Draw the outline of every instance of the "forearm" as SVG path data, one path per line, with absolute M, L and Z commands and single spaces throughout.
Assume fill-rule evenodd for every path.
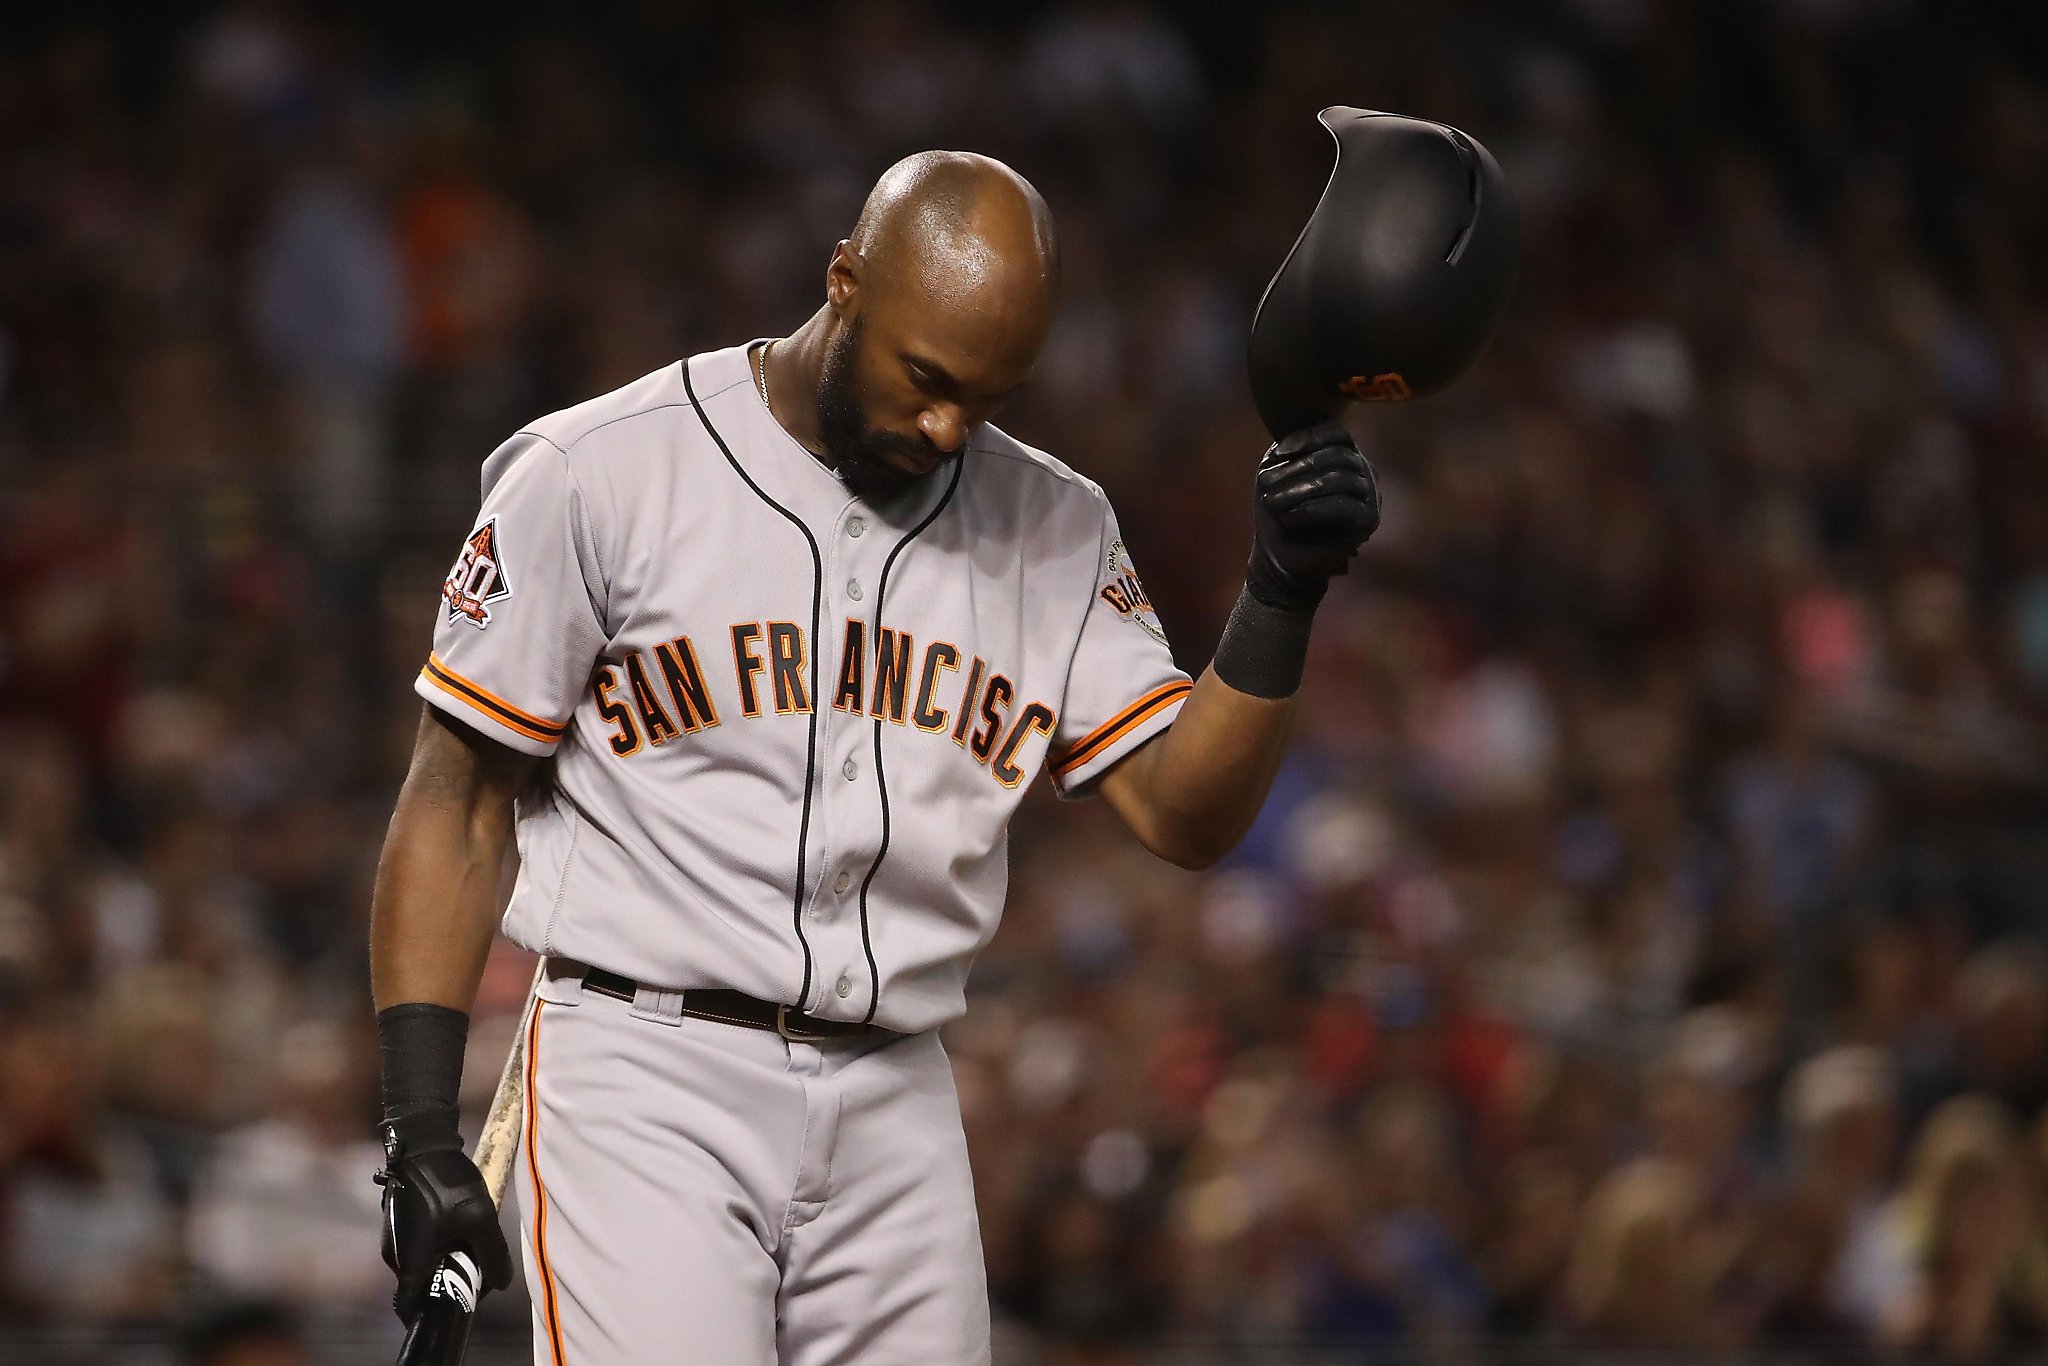
M 489 1188 L 465 1150 L 459 1127 L 460 1086 L 471 1009 L 491 939 L 516 796 L 535 762 L 428 710 L 423 714 L 410 769 L 401 791 L 379 863 L 372 904 L 371 969 L 379 1039 L 382 1108 L 384 1260 L 399 1275 L 394 1307 L 408 1326 L 418 1321 L 443 1256 L 461 1249 L 473 1258 L 487 1287 L 509 1284 L 512 1263 Z
M 511 830 L 511 790 L 479 773 L 474 759 L 454 737 L 429 733 L 441 724 L 430 718 L 423 723 L 421 744 L 398 800 L 379 861 L 371 909 L 370 953 L 373 996 L 377 1008 L 410 1002 L 426 1002 L 466 1013 L 471 1009 L 494 931 Z
M 467 829 L 458 815 L 401 797 L 379 862 L 371 916 L 371 966 L 373 997 L 378 1008 L 405 1002 L 430 1002 L 467 1013 L 472 1005 L 492 935 L 503 848 Z
M 1235 846 L 1254 822 L 1281 762 L 1306 662 L 1313 619 L 1330 577 L 1341 572 L 1380 518 L 1371 469 L 1340 429 L 1317 428 L 1275 446 L 1262 464 L 1259 480 L 1258 529 L 1245 583 L 1210 664 L 1167 732 L 1104 776 L 1101 793 L 1148 849 L 1185 868 L 1209 867 Z
M 1147 848 L 1169 861 L 1191 869 L 1210 866 L 1237 845 L 1256 818 L 1283 757 L 1295 707 L 1295 697 L 1265 698 L 1241 692 L 1219 679 L 1213 667 L 1204 671 L 1169 730 L 1133 755 L 1105 780 L 1105 792 Z

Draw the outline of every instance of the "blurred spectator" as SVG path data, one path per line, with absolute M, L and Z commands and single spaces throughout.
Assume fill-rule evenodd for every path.
M 1642 1158 L 1611 1173 L 1590 1196 L 1569 1273 L 1570 1299 L 1578 1327 L 1591 1339 L 1617 1347 L 1701 1348 L 1715 1345 L 1713 1299 L 1719 1279 L 1727 1270 L 1723 1250 L 1701 1234 L 1699 1182 L 1689 1171 L 1662 1159 Z
M 0 1196 L 6 1211 L 0 1265 L 7 1302 L 29 1318 L 77 1315 L 116 1320 L 149 1320 L 172 1310 L 177 1292 L 174 1211 L 160 1192 L 148 1153 L 133 1132 L 107 1116 L 77 1003 L 52 1001 L 32 1009 L 12 1012 L 0 1037 L 0 1092 L 8 1101 L 0 1116 Z
M 332 559 L 380 545 L 382 515 L 392 491 L 387 462 L 388 407 L 403 355 L 401 270 L 389 222 L 361 184 L 342 175 L 308 169 L 298 183 L 281 193 L 254 259 L 252 338 L 284 379 L 310 467 L 300 487 L 301 513 L 295 520 Z
M 1423 1090 L 1391 1086 L 1372 1098 L 1362 1113 L 1348 1171 L 1332 1194 L 1336 1212 L 1345 1219 L 1321 1283 L 1312 1290 L 1308 1323 L 1319 1335 L 1334 1338 L 1408 1336 L 1428 1341 L 1471 1336 L 1483 1320 L 1489 1296 L 1467 1252 L 1473 1215 L 1455 1178 L 1456 1136 L 1442 1099 Z
M 1964 965 L 1955 983 L 1963 1080 L 1969 1090 L 1990 1096 L 2005 1103 L 2016 1122 L 2041 1114 L 2048 1105 L 2048 959 L 2030 942 L 2001 942 L 1981 948 Z
M 1852 765 L 1821 750 L 1811 703 L 1795 695 L 1782 701 L 1770 751 L 1741 761 L 1730 783 L 1729 811 L 1736 856 L 1764 904 L 1779 917 L 1808 920 L 1826 908 L 1826 898 L 1836 892 L 1867 821 L 1864 778 Z
M 1742 1208 L 1753 1191 L 1755 1176 L 1749 1165 L 1755 1089 L 1763 1064 L 1753 1027 L 1730 1005 L 1717 1005 L 1695 1011 L 1678 1024 L 1673 1039 L 1649 1073 L 1645 1103 L 1649 1151 L 1687 1170 L 1699 1187 L 1695 1197 L 1708 1204 L 1726 1202 Z
M 313 1360 L 289 1314 L 275 1303 L 260 1301 L 234 1301 L 206 1311 L 187 1326 L 183 1334 L 184 1360 L 190 1366 L 312 1366 Z
M 1887 1250 L 1886 1199 L 1893 1167 L 1898 1119 L 1897 1083 L 1893 1063 L 1882 1050 L 1866 1045 L 1842 1045 L 1809 1058 L 1787 1079 L 1783 1109 L 1789 1149 L 1789 1187 L 1765 1238 L 1764 1293 L 1771 1297 L 1767 1326 L 1779 1334 L 1809 1338 L 1877 1330 L 1888 1307 L 1899 1303 L 1907 1291 Z
M 221 1135 L 211 1161 L 195 1182 L 189 1226 L 190 1258 L 195 1269 L 224 1292 L 300 1304 L 367 1306 L 389 1300 L 389 1278 L 378 1259 L 362 1255 L 381 1235 L 379 1192 L 364 1174 L 379 1166 L 382 1153 L 364 1128 L 374 1062 L 364 1054 L 363 1031 L 317 1020 L 296 1024 L 279 1042 L 275 1101 L 270 1116 Z
M 1963 1096 L 1945 1103 L 1927 1122 L 1910 1160 L 1906 1184 L 1894 1201 L 1887 1231 L 1891 1250 L 1911 1288 L 1886 1306 L 1881 1338 L 1892 1344 L 1965 1360 L 2040 1344 L 2048 1327 L 2048 1262 L 2039 1225 L 2033 1222 L 2011 1122 L 1999 1106 L 1983 1097 Z

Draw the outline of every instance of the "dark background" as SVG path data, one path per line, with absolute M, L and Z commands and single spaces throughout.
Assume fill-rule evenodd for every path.
M 1061 327 L 1004 426 L 1105 484 L 1184 664 L 1205 662 L 1241 574 L 1257 431 L 1241 370 L 1250 310 L 1328 174 L 1317 107 L 1344 102 L 1454 122 L 1497 153 L 1523 206 L 1517 303 L 1490 354 L 1449 394 L 1353 423 L 1383 479 L 1387 524 L 1321 614 L 1299 742 L 1258 830 L 1226 868 L 1195 878 L 1148 859 L 1095 807 L 1033 799 L 1017 827 L 1010 915 L 949 1038 L 974 1155 L 1004 1363 L 1529 1356 L 1648 1347 L 1835 1357 L 1914 1349 L 1965 1361 L 2037 1351 L 2048 1328 L 2048 733 L 2048 6 L 1870 0 L 1273 6 L 883 4 L 618 4 L 589 19 L 397 4 L 19 5 L 0 10 L 0 1359 L 351 1362 L 388 1353 L 387 1276 L 375 1257 L 373 1083 L 363 945 L 369 876 L 410 742 L 436 587 L 472 518 L 480 460 L 520 423 L 702 349 L 793 329 L 819 302 L 825 260 L 876 173 L 908 150 L 957 145 L 1011 160 L 1052 202 L 1068 261 Z M 487 1094 L 530 966 L 507 948 L 488 975 L 469 1081 Z M 514 1360 L 525 1308 L 495 1296 L 493 1340 Z

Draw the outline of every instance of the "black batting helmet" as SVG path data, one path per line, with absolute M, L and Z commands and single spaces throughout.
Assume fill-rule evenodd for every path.
M 1261 418 L 1276 438 L 1337 415 L 1352 401 L 1399 400 L 1430 393 L 1455 379 L 1482 351 L 1506 308 L 1515 272 L 1517 216 L 1501 170 L 1483 145 L 1453 127 L 1413 118 L 1337 105 L 1318 114 L 1338 143 L 1337 161 L 1318 206 L 1261 299 L 1252 327 L 1248 362 L 1254 399 Z

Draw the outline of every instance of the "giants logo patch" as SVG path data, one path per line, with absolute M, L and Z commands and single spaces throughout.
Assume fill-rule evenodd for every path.
M 1124 540 L 1118 539 L 1111 543 L 1106 557 L 1105 574 L 1107 580 L 1099 590 L 1098 596 L 1121 616 L 1132 621 L 1162 643 L 1166 642 L 1164 631 L 1131 561 Z
M 502 565 L 496 521 L 494 517 L 475 530 L 466 541 L 442 588 L 442 596 L 446 604 L 449 623 L 463 617 L 482 630 L 491 621 L 489 604 L 510 597 L 512 589 Z

